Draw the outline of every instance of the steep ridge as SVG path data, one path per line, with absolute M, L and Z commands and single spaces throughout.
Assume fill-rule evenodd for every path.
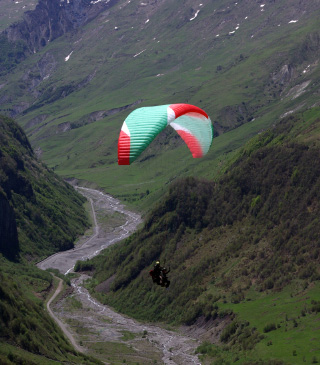
M 94 19 L 100 12 L 115 4 L 117 0 L 98 1 L 78 0 L 63 1 L 57 0 L 47 1 L 49 0 L 40 0 L 35 9 L 25 12 L 22 20 L 13 24 L 5 30 L 2 34 L 13 47 L 15 43 L 22 42 L 26 48 L 26 52 L 25 57 L 38 51 L 49 43 L 65 34 L 82 26 Z
M 223 177 L 217 182 L 189 178 L 178 181 L 171 186 L 167 195 L 151 213 L 142 230 L 84 265 L 78 264 L 79 269 L 85 269 L 86 265 L 96 272 L 90 287 L 100 301 L 110 304 L 123 312 L 141 319 L 179 323 L 207 328 L 206 338 L 212 343 L 228 343 L 230 352 L 238 355 L 257 346 L 266 346 L 270 340 L 263 334 L 286 325 L 277 310 L 273 320 L 274 324 L 271 330 L 267 326 L 272 323 L 272 309 L 269 316 L 262 314 L 269 297 L 279 297 L 279 304 L 283 311 L 289 310 L 295 321 L 300 323 L 297 337 L 295 333 L 296 324 L 290 329 L 296 340 L 291 343 L 293 348 L 306 340 L 305 350 L 299 350 L 300 358 L 310 356 L 312 331 L 318 311 L 316 304 L 319 299 L 317 292 L 320 278 L 319 265 L 319 187 L 320 181 L 319 156 L 319 108 L 308 115 L 301 115 L 285 119 L 280 125 L 255 138 L 245 146 Z M 171 268 L 170 276 L 171 286 L 165 293 L 163 288 L 155 286 L 148 277 L 148 272 L 157 258 Z M 276 347 L 269 347 L 264 358 L 288 359 L 285 354 L 276 354 Z M 285 343 L 288 329 L 277 335 L 277 343 Z M 252 310 L 241 315 L 241 309 L 252 302 Z M 256 359 L 257 351 L 252 351 L 249 358 Z M 303 321 L 298 315 L 304 309 Z M 203 347 L 203 353 L 209 352 L 208 347 Z M 221 352 L 218 347 L 212 354 Z M 297 308 L 293 315 L 291 306 Z
M 35 1 L 31 0 L 22 0 L 17 2 L 10 0 L 2 0 L 1 4 L 0 21 L 0 33 L 14 23 L 22 19 L 23 14 L 27 11 L 34 10 L 37 5 Z
M 1 37 L 1 47 L 11 52 L 1 52 L 0 104 L 2 112 L 16 116 L 27 131 L 38 154 L 62 175 L 92 181 L 132 203 L 149 205 L 166 190 L 168 184 L 179 176 L 198 175 L 209 179 L 223 174 L 227 164 L 229 171 L 217 182 L 191 178 L 179 180 L 152 213 L 143 230 L 108 252 L 109 258 L 104 256 L 86 264 L 96 269 L 96 275 L 90 289 L 97 289 L 99 298 L 136 317 L 152 320 L 163 320 L 208 328 L 206 335 L 210 343 L 198 350 L 202 353 L 210 353 L 215 360 L 234 362 L 239 360 L 263 363 L 276 358 L 275 363 L 298 361 L 311 363 L 319 341 L 317 322 L 319 310 L 319 168 L 319 111 L 315 106 L 319 105 L 319 1 L 205 1 L 197 7 L 193 1 L 149 1 L 142 2 L 120 1 L 88 23 L 45 44 L 34 33 L 29 50 L 23 41 L 16 41 L 13 53 L 7 37 Z M 131 106 L 161 104 L 171 102 L 188 102 L 202 106 L 211 115 L 219 136 L 207 158 L 197 165 L 186 157 L 178 142 L 168 143 L 163 134 L 130 170 L 119 170 L 116 165 L 116 143 L 120 124 Z M 15 241 L 14 225 L 2 227 L 12 238 L 13 250 L 6 244 L 6 256 L 15 258 L 19 249 L 30 258 L 71 246 L 74 230 L 66 237 L 57 226 L 50 226 L 50 231 L 34 237 L 43 227 L 31 203 L 34 196 L 41 202 L 34 184 L 29 184 L 19 158 L 12 153 L 9 165 L 19 172 L 11 174 L 23 184 L 13 190 L 14 201 L 9 201 L 8 191 L 0 195 L 6 199 L 2 209 L 28 214 L 16 220 L 20 246 Z M 171 265 L 171 288 L 165 293 L 146 279 L 154 259 L 160 258 Z M 282 116 L 288 118 L 278 128 L 258 136 L 243 149 L 232 166 L 228 165 L 228 159 L 245 141 L 279 121 Z M 65 212 L 53 204 L 55 212 L 49 209 L 48 217 L 62 224 Z M 67 30 L 68 16 L 59 31 Z M 31 246 L 35 240 L 42 243 L 40 248 Z M 33 46 L 40 47 L 24 61 L 26 54 L 33 53 Z M 29 222 L 35 222 L 34 228 L 28 230 Z M 53 239 L 59 247 L 51 248 Z M 44 40 L 47 33 L 38 32 Z M 51 191 L 43 195 L 49 200 Z M 304 111 L 295 118 L 297 110 Z
M 215 119 L 218 131 L 222 132 L 252 119 L 257 108 L 266 103 L 264 99 L 254 105 L 247 104 L 253 81 L 263 76 L 264 93 L 259 93 L 259 98 L 273 100 L 273 95 L 279 95 L 279 89 L 296 79 L 300 73 L 310 65 L 307 71 L 310 76 L 318 58 L 314 53 L 314 59 L 307 64 L 307 53 L 303 52 L 303 62 L 293 65 L 288 58 L 296 46 L 303 41 L 304 32 L 309 33 L 316 29 L 313 24 L 317 11 L 317 2 L 293 1 L 285 5 L 271 1 L 264 3 L 248 0 L 237 3 L 223 1 L 213 4 L 206 1 L 196 6 L 191 2 L 147 1 L 139 4 L 125 1 L 94 2 L 76 0 L 68 2 L 49 2 L 41 1 L 34 12 L 27 12 L 25 22 L 14 25 L 5 32 L 9 40 L 25 42 L 31 52 L 37 51 L 53 40 L 75 28 L 82 30 L 77 33 L 73 33 L 55 43 L 58 51 L 55 55 L 56 69 L 46 73 L 36 82 L 39 76 L 35 70 L 29 75 L 36 84 L 31 87 L 37 99 L 24 107 L 25 112 L 32 103 L 32 108 L 38 108 L 61 99 L 82 88 L 74 87 L 81 82 L 74 71 L 69 75 L 69 82 L 59 83 L 59 88 L 64 87 L 64 93 L 61 89 L 58 96 L 51 82 L 47 85 L 46 79 L 52 78 L 58 81 L 53 74 L 68 64 L 75 64 L 82 69 L 81 74 L 89 78 L 87 83 L 104 90 L 100 82 L 91 82 L 98 71 L 104 84 L 112 82 L 108 91 L 128 88 L 128 82 L 136 82 L 136 89 L 140 90 L 139 79 L 153 77 L 153 83 L 162 89 L 162 81 L 168 74 L 176 88 L 169 93 L 184 98 L 196 97 L 215 111 L 214 107 L 208 99 L 209 95 L 203 95 L 199 88 L 214 90 L 214 85 L 221 87 L 218 79 L 237 69 L 241 73 L 253 62 L 251 51 L 261 55 L 257 60 L 257 66 L 266 68 L 266 72 L 252 70 L 252 77 L 245 77 L 238 86 L 243 89 L 240 99 L 231 87 L 223 91 L 223 98 L 231 99 L 227 94 L 231 92 L 236 99 L 231 103 L 219 105 Z M 274 55 L 260 53 L 264 48 L 264 41 L 268 47 L 272 46 Z M 61 62 L 60 52 L 66 48 L 66 41 L 70 50 L 64 56 L 67 61 Z M 28 91 L 29 86 L 25 76 L 19 79 Z M 304 31 L 291 39 L 291 32 L 299 29 Z M 197 76 L 188 81 L 186 72 L 191 74 L 196 71 Z M 85 61 L 90 53 L 93 57 L 90 65 Z M 135 72 L 127 73 L 128 61 Z M 33 64 L 39 63 L 39 57 L 33 56 Z M 283 44 L 282 51 L 277 49 L 277 42 Z M 43 49 L 42 56 L 44 63 L 46 54 Z M 51 47 L 45 47 L 52 56 Z M 184 87 L 191 89 L 185 95 Z M 120 105 L 107 105 L 112 109 Z M 194 49 L 189 48 L 189 43 L 194 44 Z M 286 77 L 276 77 L 286 72 Z M 91 26 L 82 26 L 91 21 Z M 111 61 L 117 59 L 117 66 Z M 270 80 L 270 73 L 276 75 Z M 36 23 L 31 19 L 37 19 Z
M 318 29 L 319 9 L 317 1 L 263 2 L 248 0 L 237 3 L 228 1 L 194 3 L 190 1 L 150 1 L 142 2 L 130 1 L 108 2 L 109 9 L 103 10 L 89 22 L 55 39 L 16 67 L 14 71 L 1 76 L 0 102 L 3 112 L 17 117 L 38 153 L 59 174 L 93 182 L 112 193 L 133 203 L 147 206 L 159 193 L 159 187 L 195 168 L 195 164 L 184 151 L 178 139 L 163 133 L 132 168 L 136 177 L 134 182 L 128 177 L 127 170 L 118 171 L 116 148 L 121 123 L 134 107 L 179 102 L 187 102 L 203 107 L 213 120 L 218 145 L 223 143 L 223 148 L 212 148 L 208 156 L 196 166 L 198 175 L 208 176 L 208 170 L 215 171 L 224 155 L 243 144 L 252 136 L 276 122 L 283 116 L 318 105 L 320 47 Z M 182 162 L 171 166 L 172 156 Z M 100 5 L 90 4 L 90 9 Z M 150 181 L 147 188 L 143 181 Z M 219 137 L 231 131 L 225 138 Z
M 46 312 L 43 304 L 55 284 L 51 273 L 41 271 L 31 263 L 52 253 L 73 247 L 74 239 L 88 227 L 88 220 L 83 206 L 84 200 L 78 193 L 37 159 L 23 130 L 11 119 L 0 116 L 0 364 L 50 364 L 54 362 L 65 362 L 91 364 L 100 362 L 87 356 L 77 353 L 64 337 L 60 330 Z
M 66 183 L 36 159 L 28 140 L 23 131 L 13 120 L 0 116 L 0 197 L 1 207 L 0 216 L 2 217 L 0 226 L 1 232 L 0 253 L 10 258 L 18 258 L 21 249 L 23 256 L 32 259 L 39 258 L 60 250 L 72 248 L 75 239 L 87 226 L 87 220 L 83 206 L 84 199 L 78 194 Z
M 37 292 L 38 297 L 34 294 L 33 290 L 50 289 L 53 283 L 52 276 L 47 272 L 43 272 L 30 266 L 15 265 L 9 266 L 1 260 L 0 280 L 0 362 L 5 365 L 18 364 L 42 365 L 47 364 L 68 362 L 86 364 L 101 364 L 101 362 L 90 357 L 76 352 L 66 339 L 59 328 L 47 313 L 43 305 L 43 297 L 39 298 L 40 294 Z

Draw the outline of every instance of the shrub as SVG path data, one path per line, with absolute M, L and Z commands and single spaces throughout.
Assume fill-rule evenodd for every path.
M 228 341 L 230 338 L 236 331 L 238 327 L 238 324 L 235 320 L 225 327 L 225 328 L 222 332 L 220 337 L 220 341 L 223 342 L 228 342 Z
M 87 261 L 77 261 L 75 265 L 74 270 L 75 272 L 86 271 L 90 271 L 94 270 L 94 264 L 87 259 Z
M 268 324 L 264 327 L 263 332 L 266 333 L 277 329 L 277 326 L 273 323 L 269 323 L 271 324 Z
M 208 342 L 204 342 L 195 350 L 196 354 L 208 355 L 209 356 L 214 356 L 217 354 L 217 350 L 215 346 L 215 345 L 212 344 Z
M 312 304 L 311 311 L 314 312 L 319 313 L 320 311 L 320 301 L 314 301 L 313 299 Z

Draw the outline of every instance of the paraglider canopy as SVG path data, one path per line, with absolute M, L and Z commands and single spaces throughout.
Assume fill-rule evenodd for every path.
M 199 158 L 205 155 L 208 151 L 211 145 L 213 137 L 213 129 L 211 121 L 206 112 L 200 108 L 196 106 L 188 104 L 173 104 L 167 105 L 139 108 L 130 113 L 124 122 L 121 129 L 118 144 L 118 165 L 129 165 L 139 156 L 162 130 L 168 126 L 173 127 L 185 142 L 190 150 L 194 158 Z

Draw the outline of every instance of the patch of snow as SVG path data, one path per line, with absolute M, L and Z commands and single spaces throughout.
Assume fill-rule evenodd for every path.
M 248 16 L 246 16 L 245 19 L 248 19 Z
M 216 37 L 219 37 L 221 35 L 217 34 Z
M 261 4 L 260 6 L 262 9 L 265 5 L 266 4 Z
M 116 27 L 113 28 L 116 30 L 120 29 L 116 26 Z
M 294 111 L 295 110 L 291 110 L 287 112 L 286 112 L 279 117 L 282 118 L 283 118 L 293 113 Z
M 91 1 L 91 4 L 96 4 L 102 1 L 103 0 L 98 0 L 94 1 Z
M 190 18 L 190 21 L 194 20 L 198 15 L 200 11 L 201 10 L 197 10 L 194 16 L 195 17 Z
M 239 26 L 238 26 L 234 29 L 237 30 L 239 29 Z
M 311 80 L 308 80 L 299 85 L 297 85 L 290 89 L 287 95 L 285 96 L 290 97 L 291 97 L 291 100 L 293 100 L 297 98 L 303 94 L 303 93 L 307 91 L 307 88 L 311 82 Z
M 145 49 L 140 52 L 134 55 L 133 57 L 136 57 L 145 51 L 147 49 Z
M 156 77 L 164 76 L 164 74 L 157 74 Z
M 297 20 L 292 20 L 288 22 L 288 24 L 293 23 L 295 23 L 299 21 Z
M 65 58 L 65 62 L 67 62 L 70 58 L 73 52 L 73 51 L 66 57 Z
M 302 73 L 307 73 L 309 70 L 311 65 L 308 65 L 306 69 L 302 71 L 304 72 Z
M 149 19 L 148 19 L 144 22 L 147 23 L 151 20 Z
M 236 33 L 234 32 L 236 31 L 233 31 L 229 32 L 229 35 Z

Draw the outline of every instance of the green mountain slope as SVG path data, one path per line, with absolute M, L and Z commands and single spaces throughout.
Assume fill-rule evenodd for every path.
M 320 170 L 318 162 L 320 157 L 319 140 L 320 112 L 318 108 L 307 113 L 289 117 L 276 127 L 251 140 L 239 153 L 224 175 L 216 182 L 192 178 L 182 179 L 171 185 L 168 193 L 153 210 L 142 229 L 125 241 L 107 250 L 100 256 L 84 264 L 78 263 L 78 270 L 89 268 L 95 272 L 91 286 L 99 299 L 134 317 L 151 321 L 165 321 L 171 323 L 199 324 L 207 322 L 210 342 L 217 343 L 217 339 L 228 346 L 220 348 L 209 345 L 198 350 L 203 353 L 210 352 L 212 356 L 227 359 L 238 356 L 243 360 L 247 351 L 248 359 L 254 360 L 275 358 L 289 363 L 294 349 L 299 356 L 299 362 L 304 357 L 311 361 L 311 352 L 320 350 L 312 341 L 320 341 L 315 321 L 319 319 L 319 233 Z M 167 291 L 153 284 L 148 273 L 157 258 L 171 267 L 170 279 L 172 284 Z M 290 349 L 285 344 L 291 334 Z M 280 308 L 271 309 L 272 303 Z M 285 346 L 285 351 L 281 354 L 281 346 Z
M 248 0 L 237 3 L 226 1 L 205 1 L 196 6 L 193 1 L 150 1 L 144 3 L 121 1 L 117 2 L 86 25 L 55 40 L 17 66 L 14 72 L 1 76 L 0 98 L 2 111 L 16 116 L 26 131 L 38 154 L 61 175 L 87 180 L 130 202 L 146 207 L 164 185 L 179 176 L 186 176 L 192 170 L 205 177 L 214 174 L 225 154 L 240 146 L 253 135 L 266 128 L 283 116 L 299 109 L 306 109 L 318 103 L 319 70 L 318 65 L 320 45 L 318 29 L 319 9 L 316 3 L 308 1 L 257 2 Z M 204 108 L 213 120 L 216 132 L 220 134 L 207 158 L 195 163 L 184 146 L 171 135 L 162 134 L 142 156 L 140 160 L 129 168 L 117 167 L 117 140 L 122 122 L 131 110 L 139 106 L 175 103 L 188 102 Z
M 36 5 L 36 1 L 30 0 L 17 1 L 7 0 L 2 0 L 1 2 L 0 25 L 0 31 L 4 30 L 13 23 L 21 20 L 21 19 L 23 15 L 26 11 L 34 10 L 34 9 Z
M 61 331 L 47 313 L 44 307 L 43 298 L 39 299 L 34 293 L 39 293 L 43 290 L 48 290 L 52 282 L 52 278 L 50 274 L 30 266 L 10 265 L 1 260 L 0 279 L 0 362 L 5 365 L 16 364 L 36 364 L 73 363 L 89 364 L 100 363 L 91 358 L 76 352 L 63 335 Z M 2 272 L 5 267 L 7 273 Z
M 11 45 L 4 32 L 1 36 L 0 112 L 16 117 L 26 131 L 37 154 L 60 175 L 77 178 L 96 185 L 142 209 L 149 209 L 156 199 L 165 196 L 151 212 L 143 229 L 94 260 L 78 265 L 78 269 L 93 268 L 96 273 L 91 285 L 98 298 L 137 318 L 203 327 L 205 343 L 198 349 L 201 354 L 218 363 L 316 363 L 319 350 L 319 216 L 319 61 L 320 45 L 318 0 L 266 1 L 245 0 L 237 2 L 204 0 L 201 5 L 189 0 L 148 0 L 141 2 L 120 0 L 110 3 L 110 9 L 101 12 L 90 22 L 69 32 L 51 42 L 44 38 L 34 38 L 42 46 L 26 57 L 24 39 Z M 19 146 L 8 154 L 1 150 L 13 176 L 23 182 L 11 199 L 4 188 L 0 195 L 0 206 L 8 217 L 19 216 L 16 225 L 3 226 L 10 238 L 10 246 L 0 246 L 6 257 L 16 258 L 19 249 L 30 257 L 38 257 L 71 245 L 72 237 L 84 224 L 70 217 L 71 228 L 62 228 L 61 206 L 51 202 L 65 198 L 64 189 L 54 193 L 31 179 L 23 168 L 33 164 L 14 155 Z M 188 101 L 204 108 L 212 118 L 217 136 L 208 155 L 203 160 L 193 160 L 180 140 L 170 131 L 163 132 L 131 167 L 117 167 L 117 140 L 122 121 L 135 107 Z M 154 261 L 159 258 L 171 266 L 171 287 L 166 291 L 153 285 L 148 275 Z M 11 337 L 11 323 L 5 337 L 6 344 L 15 340 Z M 46 225 L 39 218 L 40 207 L 49 213 L 44 218 Z M 41 277 L 41 287 L 48 287 L 50 279 Z M 23 153 L 29 157 L 31 149 L 25 144 Z M 41 346 L 35 341 L 28 339 L 28 346 Z M 51 228 L 36 236 L 45 225 Z M 93 4 L 78 0 L 71 4 Z M 8 351 L 4 356 L 8 362 L 12 356 Z M 284 118 L 279 126 L 263 133 L 268 128 L 278 124 Z M 50 172 L 46 180 L 57 179 Z M 59 244 L 53 248 L 49 242 L 53 240 Z M 19 345 L 24 332 L 13 345 Z M 79 197 L 75 197 L 77 209 L 80 205 Z M 48 199 L 53 210 L 47 208 Z M 40 249 L 35 242 L 42 242 Z
M 90 364 L 98 362 L 75 351 L 46 312 L 44 302 L 53 287 L 54 282 L 51 275 L 33 266 L 34 262 L 55 252 L 73 247 L 73 241 L 88 227 L 88 220 L 83 206 L 84 198 L 36 158 L 25 134 L 19 125 L 11 119 L 0 116 L 0 364 L 26 364 L 85 363 Z
M 14 121 L 4 117 L 0 117 L 0 203 L 6 208 L 1 210 L 2 218 L 1 223 L 2 231 L 0 244 L 1 252 L 10 258 L 19 255 L 19 251 L 30 260 L 42 258 L 60 250 L 72 248 L 75 238 L 85 230 L 88 225 L 87 218 L 83 205 L 85 199 L 66 183 L 45 166 L 41 161 L 37 160 L 23 131 Z

